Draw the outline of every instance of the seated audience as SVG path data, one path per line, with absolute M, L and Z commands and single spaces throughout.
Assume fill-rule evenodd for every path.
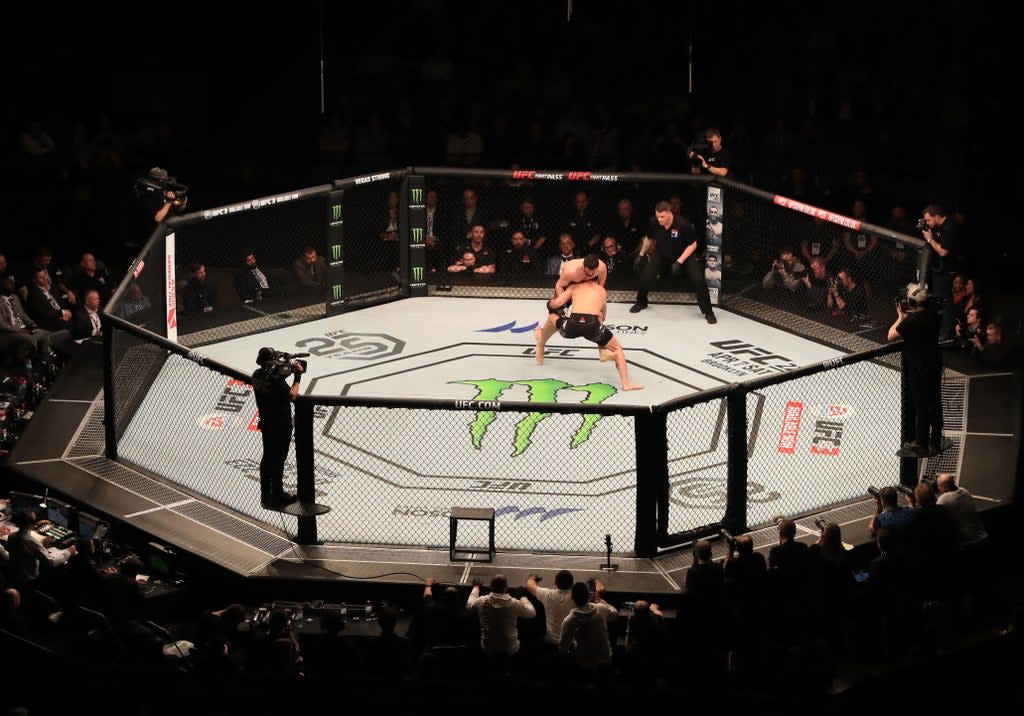
M 209 281 L 205 265 L 196 261 L 190 268 L 190 276 L 188 282 L 183 289 L 182 302 L 185 312 L 197 314 L 204 313 L 211 313 L 216 310 L 217 303 L 215 286 Z

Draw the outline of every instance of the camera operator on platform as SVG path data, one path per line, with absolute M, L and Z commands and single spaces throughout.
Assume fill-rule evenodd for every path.
M 155 223 L 162 223 L 172 211 L 176 214 L 181 214 L 186 210 L 187 198 L 180 190 L 173 187 L 181 187 L 168 173 L 164 168 L 154 167 L 150 171 L 145 180 L 140 180 L 140 184 L 145 184 L 146 190 L 143 196 L 147 209 L 147 214 L 152 217 Z
M 297 501 L 297 496 L 284 492 L 283 485 L 284 466 L 291 443 L 293 428 L 291 404 L 299 395 L 301 375 L 305 370 L 303 363 L 286 354 L 280 353 L 272 348 L 266 347 L 260 349 L 257 360 L 260 367 L 252 374 L 252 383 L 259 413 L 259 429 L 262 437 L 263 453 L 260 464 L 261 505 L 268 509 L 280 509 Z M 285 380 L 288 375 L 294 376 L 290 387 Z
M 695 175 L 704 174 L 710 174 L 720 177 L 724 177 L 728 175 L 731 162 L 731 153 L 723 147 L 723 140 L 720 131 L 715 128 L 708 128 L 704 134 L 707 145 L 695 145 L 687 152 L 691 163 L 690 173 Z
M 922 285 L 912 283 L 907 286 L 906 297 L 896 302 L 897 318 L 888 331 L 887 337 L 890 342 L 903 338 L 902 360 L 903 386 L 910 396 L 904 423 L 914 426 L 914 439 L 903 444 L 902 453 L 907 456 L 924 457 L 938 454 L 942 448 L 942 436 L 943 416 L 941 396 L 941 384 L 943 367 L 938 345 L 939 317 L 928 301 L 928 293 Z
M 917 226 L 929 247 L 928 266 L 928 288 L 932 296 L 938 303 L 941 313 L 941 321 L 938 341 L 951 341 L 956 337 L 954 332 L 956 309 L 952 301 L 952 282 L 958 268 L 956 262 L 958 249 L 956 224 L 947 215 L 944 209 L 938 204 L 931 204 L 923 210 L 923 217 L 918 221 Z

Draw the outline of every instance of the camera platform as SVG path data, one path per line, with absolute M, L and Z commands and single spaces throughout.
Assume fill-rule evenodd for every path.
M 954 440 L 942 436 L 940 447 L 936 452 L 927 447 L 919 448 L 902 448 L 896 452 L 897 456 L 904 458 L 910 458 L 917 459 L 935 457 L 941 454 L 954 444 Z
M 313 502 L 295 502 L 288 505 L 281 507 L 278 511 L 297 517 L 313 517 L 328 513 L 332 510 L 329 506 Z

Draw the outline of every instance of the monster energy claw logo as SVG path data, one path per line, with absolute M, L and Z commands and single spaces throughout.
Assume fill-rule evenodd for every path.
M 414 204 L 418 204 L 422 203 L 423 197 L 423 189 L 418 188 L 414 188 L 410 190 L 411 196 L 411 202 Z
M 528 392 L 528 401 L 538 403 L 554 403 L 559 392 L 563 390 L 577 391 L 585 395 L 580 404 L 600 404 L 618 392 L 616 388 L 606 383 L 591 383 L 583 385 L 571 385 L 563 381 L 551 378 L 534 380 L 508 380 L 490 379 L 455 381 L 457 383 L 475 386 L 478 391 L 474 401 L 497 401 L 508 390 L 516 386 L 525 386 Z M 552 413 L 530 413 L 517 423 L 513 446 L 513 457 L 523 454 L 532 443 L 532 437 L 538 425 Z M 496 410 L 477 411 L 475 418 L 469 425 L 473 448 L 480 450 L 489 426 L 496 420 Z M 589 439 L 593 429 L 602 416 L 597 414 L 585 414 L 581 425 L 571 437 L 570 449 L 578 447 Z
M 412 240 L 414 244 L 421 244 L 423 241 L 423 235 L 424 229 L 419 227 L 411 228 L 412 236 Z
M 332 289 L 333 301 L 338 301 L 342 299 L 342 284 L 333 284 Z
M 416 266 L 411 269 L 412 273 L 412 277 L 414 282 L 422 282 L 424 274 L 424 267 L 420 266 Z
M 331 251 L 332 261 L 337 261 L 341 260 L 342 252 L 342 244 L 331 244 Z
M 341 221 L 342 215 L 342 204 L 331 204 L 331 220 L 334 222 Z

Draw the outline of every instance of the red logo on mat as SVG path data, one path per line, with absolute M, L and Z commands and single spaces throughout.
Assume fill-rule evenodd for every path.
M 778 453 L 792 454 L 795 450 L 800 427 L 801 418 L 803 410 L 803 403 L 795 401 L 788 401 L 785 408 L 783 421 L 777 449 Z

